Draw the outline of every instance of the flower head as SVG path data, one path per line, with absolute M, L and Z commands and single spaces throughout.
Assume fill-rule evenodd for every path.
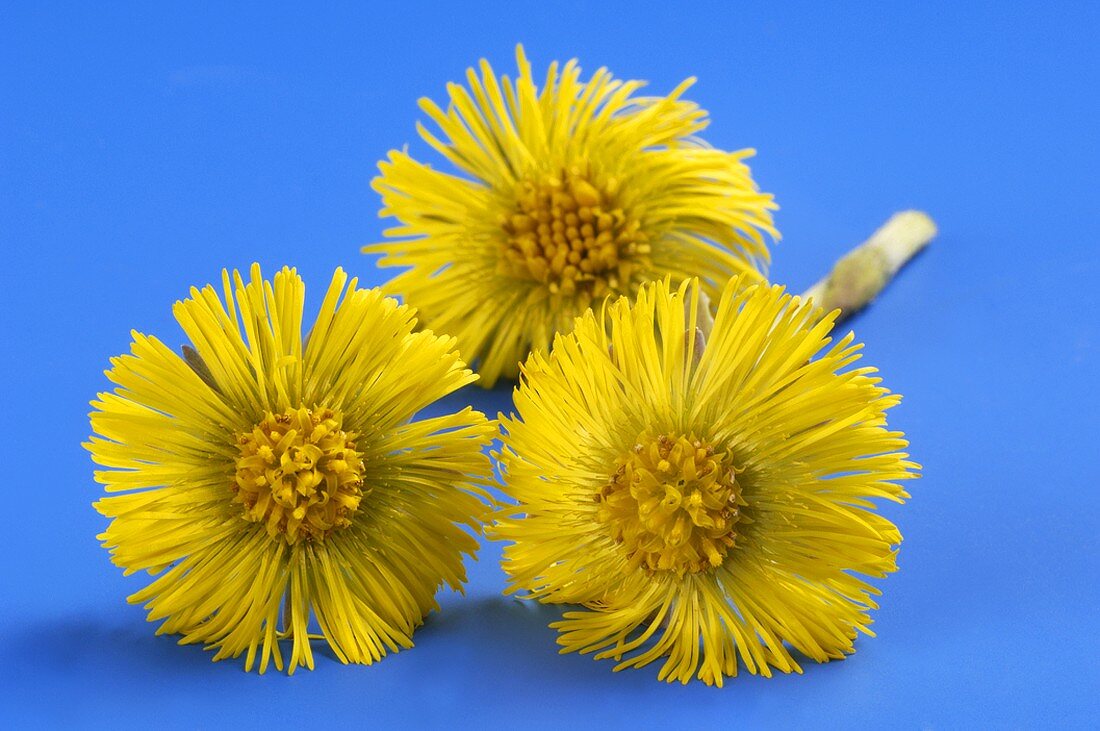
M 223 273 L 223 299 L 213 286 L 191 290 L 191 299 L 175 303 L 174 314 L 191 342 L 182 358 L 156 338 L 134 332 L 131 354 L 115 358 L 107 375 L 117 390 L 100 394 L 90 418 L 94 434 L 87 445 L 108 494 L 95 507 L 112 521 L 99 539 L 127 574 L 142 570 L 158 577 L 129 600 L 147 605 L 149 621 L 165 620 L 157 632 L 182 634 L 181 643 L 199 643 L 217 651 L 214 660 L 246 654 L 245 667 L 285 666 L 280 640 L 292 640 L 288 668 L 314 665 L 310 641 L 315 625 L 341 662 L 370 663 L 411 644 L 411 634 L 435 604 L 434 594 L 443 582 L 460 591 L 465 578 L 461 554 L 473 554 L 477 543 L 465 528 L 478 530 L 485 511 L 488 460 L 481 450 L 495 432 L 491 422 L 470 409 L 413 422 L 413 415 L 440 397 L 476 379 L 455 353 L 454 339 L 416 331 L 415 312 L 374 290 L 361 290 L 338 269 L 308 335 L 303 339 L 304 284 L 294 270 L 283 269 L 268 283 L 255 265 L 247 284 L 239 273 Z
M 447 111 L 426 98 L 419 103 L 439 132 L 417 125 L 421 135 L 455 170 L 440 171 L 400 150 L 391 152 L 373 185 L 383 198 L 382 215 L 396 218 L 399 224 L 385 232 L 398 240 L 368 246 L 364 251 L 385 253 L 382 265 L 410 267 L 386 286 L 417 307 L 428 326 L 456 335 L 463 357 L 475 364 L 485 386 L 518 373 L 518 364 L 532 350 L 548 348 L 555 333 L 569 331 L 576 316 L 609 295 L 633 295 L 643 282 L 670 276 L 676 281 L 695 276 L 714 297 L 732 276 L 743 273 L 755 280 L 768 257 L 764 234 L 776 235 L 771 223 L 772 197 L 758 192 L 744 161 L 753 151 L 727 152 L 711 148 L 694 136 L 707 125 L 706 112 L 680 97 L 693 82 L 689 78 L 665 97 L 639 96 L 643 82 L 615 80 L 604 68 L 583 82 L 578 63 L 552 64 L 540 89 L 520 47 L 518 79 L 497 78 L 487 61 L 467 73 L 467 86 L 450 84 Z
M 894 571 L 899 531 L 875 510 L 875 498 L 899 501 L 908 495 L 894 482 L 916 476 L 901 434 L 887 429 L 884 413 L 900 399 L 880 386 L 872 368 L 847 368 L 860 357 L 851 333 L 833 343 L 829 335 L 835 313 L 819 321 L 820 311 L 775 287 L 733 281 L 723 292 L 708 339 L 700 305 L 702 287 L 692 280 L 674 288 L 666 280 L 642 287 L 634 305 L 624 298 L 579 318 L 573 333 L 558 337 L 548 357 L 536 352 L 526 363 L 515 396 L 516 415 L 503 420 L 504 442 L 500 455 L 506 491 L 517 504 L 503 510 L 491 533 L 507 542 L 503 562 L 513 590 L 544 602 L 583 605 L 556 623 L 564 651 L 594 652 L 620 661 L 617 670 L 666 658 L 659 677 L 687 682 L 693 675 L 711 685 L 737 673 L 739 661 L 752 673 L 801 670 L 791 650 L 821 662 L 852 652 L 857 631 L 867 632 L 877 589 L 864 580 Z

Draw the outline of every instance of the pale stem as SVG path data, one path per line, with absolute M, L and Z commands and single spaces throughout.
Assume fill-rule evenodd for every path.
M 863 243 L 839 259 L 830 273 L 805 292 L 803 298 L 811 299 L 826 312 L 841 309 L 841 318 L 850 316 L 871 302 L 905 264 L 933 239 L 937 231 L 936 225 L 928 215 L 920 211 L 910 210 L 895 214 Z
M 712 331 L 714 323 L 710 300 L 706 293 L 699 289 L 698 294 L 698 299 L 696 311 L 696 327 L 694 333 L 688 333 L 689 336 L 694 338 L 693 359 L 693 365 L 698 365 L 705 349 L 707 339 Z M 686 311 L 684 318 L 690 322 L 690 311 Z M 684 301 L 685 310 L 689 310 L 690 304 Z

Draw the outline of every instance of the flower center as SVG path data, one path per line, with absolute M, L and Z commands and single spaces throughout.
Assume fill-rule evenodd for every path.
M 355 434 L 342 431 L 340 414 L 328 409 L 312 410 L 303 406 L 280 414 L 269 414 L 249 432 L 238 434 L 237 442 L 240 452 L 230 489 L 234 494 L 233 500 L 243 506 L 243 516 L 247 521 L 264 523 L 268 534 L 274 538 L 281 534 L 290 545 L 300 540 L 322 539 L 335 530 L 350 525 L 350 517 L 357 509 L 364 494 L 362 455 L 355 448 Z
M 613 539 L 626 550 L 631 568 L 643 566 L 652 571 L 665 570 L 696 573 L 720 565 L 735 541 L 734 527 L 740 516 L 740 506 L 745 504 L 727 453 L 716 453 L 712 447 L 692 436 L 659 435 L 655 438 L 643 435 L 630 453 L 617 461 L 617 469 L 598 495 L 597 519 L 608 526 Z
M 506 238 L 499 269 L 503 273 L 544 283 L 551 293 L 571 295 L 579 291 L 598 297 L 625 285 L 638 265 L 637 257 L 648 253 L 650 248 L 637 220 L 632 217 L 618 204 L 610 186 L 602 189 L 593 183 L 589 175 L 578 169 L 523 182 L 518 189 L 515 211 L 502 222 Z

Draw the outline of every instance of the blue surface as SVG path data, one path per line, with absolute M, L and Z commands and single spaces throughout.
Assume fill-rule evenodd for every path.
M 925 727 L 1087 725 L 1097 712 L 1097 596 L 1100 218 L 1097 207 L 1100 16 L 1094 4 L 922 3 L 919 9 L 884 2 L 808 9 L 693 4 L 691 10 L 567 2 L 443 11 L 426 4 L 325 13 L 214 5 L 181 10 L 31 4 L 0 9 L 0 220 L 5 509 L 0 597 L 0 727 L 62 721 L 87 726 L 289 726 L 293 724 L 676 727 L 699 725 Z M 483 54 L 509 73 L 515 41 L 524 41 L 536 66 L 578 55 L 589 72 L 605 64 L 620 76 L 647 78 L 662 92 L 690 74 L 701 79 L 690 95 L 713 113 L 708 140 L 721 147 L 756 146 L 755 175 L 782 205 L 772 278 L 803 289 L 896 209 L 921 206 L 938 220 L 943 234 L 853 326 L 889 385 L 907 396 L 891 423 L 908 432 L 925 473 L 908 505 L 888 510 L 905 533 L 900 572 L 886 581 L 874 639 L 861 639 L 851 659 L 768 680 L 744 675 L 722 689 L 657 683 L 655 667 L 612 675 L 610 663 L 557 654 L 549 622 L 559 611 L 504 600 L 496 546 L 473 565 L 467 597 L 450 594 L 416 637 L 417 646 L 371 667 L 344 667 L 325 654 L 314 673 L 249 675 L 236 662 L 210 663 L 210 654 L 154 636 L 140 609 L 123 601 L 142 579 L 121 577 L 93 538 L 105 523 L 89 506 L 98 493 L 85 451 L 87 401 L 103 387 L 107 358 L 128 348 L 130 327 L 178 341 L 169 304 L 228 266 L 295 264 L 310 281 L 313 307 L 334 266 L 343 265 L 370 284 L 385 276 L 356 250 L 382 230 L 369 182 L 387 149 L 415 141 L 416 97 L 435 96 Z M 508 409 L 509 390 L 462 392 L 446 404 Z

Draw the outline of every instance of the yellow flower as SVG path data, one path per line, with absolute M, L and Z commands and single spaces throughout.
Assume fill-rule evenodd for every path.
M 117 390 L 99 395 L 90 417 L 94 435 L 86 446 L 99 466 L 96 477 L 109 494 L 94 505 L 112 521 L 100 539 L 126 574 L 144 570 L 158 577 L 129 600 L 146 604 L 149 621 L 164 620 L 157 633 L 181 634 L 180 644 L 201 643 L 219 659 L 246 654 L 245 667 L 285 666 L 280 640 L 292 640 L 287 668 L 314 667 L 310 638 L 324 639 L 341 662 L 370 663 L 411 644 L 411 634 L 436 603 L 434 595 L 443 582 L 460 591 L 465 578 L 461 554 L 473 554 L 478 544 L 465 528 L 477 530 L 484 515 L 489 462 L 481 450 L 496 431 L 483 415 L 471 409 L 411 422 L 412 414 L 476 378 L 457 357 L 453 339 L 416 331 L 415 312 L 374 290 L 362 290 L 337 269 L 308 337 L 302 338 L 304 283 L 293 269 L 283 269 L 268 283 L 254 264 L 247 284 L 238 273 L 223 272 L 223 300 L 213 286 L 191 290 L 191 299 L 175 303 L 174 314 L 191 342 L 182 358 L 154 337 L 133 333 L 132 354 L 114 358 L 108 376 Z
M 391 152 L 373 186 L 383 199 L 382 215 L 396 218 L 399 224 L 385 232 L 397 240 L 366 246 L 364 252 L 386 254 L 381 265 L 408 267 L 385 287 L 418 308 L 426 325 L 456 335 L 462 355 L 477 368 L 487 388 L 502 376 L 513 378 L 530 350 L 548 348 L 555 333 L 569 331 L 576 317 L 608 295 L 633 295 L 641 283 L 670 276 L 676 281 L 697 276 L 703 289 L 715 296 L 733 275 L 746 274 L 755 281 L 768 256 L 764 233 L 777 236 L 771 222 L 772 197 L 757 190 L 744 161 L 753 151 L 724 152 L 710 147 L 694 136 L 708 125 L 706 111 L 680 97 L 694 81 L 686 80 L 665 97 L 638 96 L 643 82 L 616 80 L 603 68 L 585 82 L 576 61 L 551 66 L 540 89 L 521 48 L 517 48 L 518 79 L 497 78 L 487 62 L 467 72 L 468 87 L 450 83 L 447 111 L 425 98 L 419 104 L 439 130 L 435 133 L 418 124 L 419 133 L 458 173 L 442 172 L 402 151 Z
M 506 491 L 518 504 L 503 510 L 491 533 L 512 543 L 503 550 L 510 589 L 543 602 L 584 605 L 555 624 L 564 652 L 577 651 L 620 661 L 616 670 L 666 658 L 659 678 L 687 682 L 693 675 L 711 685 L 737 673 L 739 659 L 750 673 L 801 671 L 792 649 L 820 663 L 852 652 L 856 631 L 867 632 L 877 590 L 858 575 L 880 577 L 894 570 L 898 529 L 875 511 L 874 499 L 901 500 L 908 496 L 894 481 L 917 476 L 900 433 L 887 430 L 884 412 L 900 400 L 880 386 L 872 368 L 848 368 L 860 355 L 850 333 L 833 344 L 829 336 L 835 312 L 819 321 L 820 311 L 775 287 L 732 281 L 723 292 L 708 340 L 700 310 L 701 286 L 692 280 L 675 289 L 665 281 L 642 287 L 634 305 L 624 298 L 579 318 L 572 334 L 558 337 L 548 357 L 536 353 L 526 362 L 515 396 L 516 415 L 503 420 L 504 445 L 500 453 Z

